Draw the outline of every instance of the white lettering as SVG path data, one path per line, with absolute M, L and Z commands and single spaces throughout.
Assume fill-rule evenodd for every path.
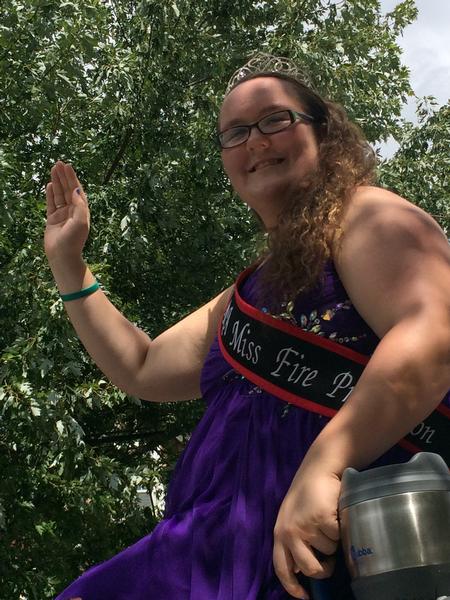
M 342 401 L 344 403 L 353 389 L 352 382 L 353 384 L 353 376 L 348 372 L 343 373 L 339 373 L 335 378 L 333 382 L 334 387 L 333 391 L 326 394 L 329 398 L 334 398 L 336 394 L 339 390 L 349 390 L 347 394 Z
M 280 363 L 277 368 L 270 374 L 276 377 L 279 377 L 281 368 L 285 365 L 287 366 L 291 366 L 291 363 L 287 359 L 290 353 L 293 353 L 297 357 L 299 353 L 292 348 L 290 346 L 289 348 L 285 348 L 280 351 L 277 356 L 276 363 Z M 303 358 L 303 355 L 300 357 Z
M 254 351 L 255 349 L 255 353 L 253 358 L 252 359 L 253 364 L 257 364 L 259 360 L 259 357 L 258 352 L 262 349 L 260 345 L 256 345 Z
M 288 378 L 288 381 L 293 381 L 295 377 L 297 371 L 299 367 L 299 363 L 295 363 L 294 366 L 294 368 L 290 374 Z M 302 368 L 305 369 L 305 367 Z
M 341 401 L 342 404 L 346 402 L 348 398 L 351 394 L 354 388 L 354 386 L 352 386 L 344 397 Z
M 227 308 L 224 314 L 222 322 L 222 335 L 226 335 L 231 315 L 233 310 L 233 307 L 230 303 Z
M 435 433 L 435 430 L 427 425 L 423 422 L 421 422 L 411 431 L 411 435 L 419 437 L 420 440 L 424 440 L 428 444 L 432 443 L 431 439 Z
M 309 387 L 313 384 L 311 383 L 318 375 L 318 370 L 312 370 L 312 368 L 297 362 L 291 363 L 289 359 L 293 356 L 302 360 L 304 360 L 304 354 L 300 354 L 291 347 L 281 349 L 276 359 L 277 368 L 271 372 L 271 375 L 277 377 L 282 377 L 287 382 L 292 382 L 303 387 Z
M 240 353 L 242 350 L 242 345 L 243 343 L 245 348 L 246 339 L 243 340 L 243 336 L 246 331 L 249 331 L 250 327 L 247 322 L 239 333 L 239 329 L 240 321 L 236 321 L 233 326 L 232 330 L 233 336 L 231 343 L 233 350 L 237 350 Z
M 236 321 L 232 327 L 232 338 L 230 345 L 241 357 L 255 364 L 259 361 L 259 353 L 261 350 L 261 345 L 255 345 L 254 341 L 250 340 L 243 335 L 251 335 L 250 327 L 249 323 L 245 323 L 240 330 L 240 321 Z
M 318 373 L 318 370 L 313 370 L 307 375 L 302 383 L 302 387 L 309 387 L 313 384 L 308 382 L 313 380 L 317 377 Z

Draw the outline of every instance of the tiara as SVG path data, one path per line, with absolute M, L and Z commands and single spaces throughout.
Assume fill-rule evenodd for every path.
M 263 52 L 256 52 L 247 63 L 235 71 L 229 81 L 226 88 L 225 97 L 239 81 L 248 75 L 255 73 L 271 73 L 269 72 L 281 73 L 292 76 L 299 80 L 305 85 L 314 91 L 313 86 L 304 72 L 299 69 L 293 60 L 285 57 L 279 57 Z

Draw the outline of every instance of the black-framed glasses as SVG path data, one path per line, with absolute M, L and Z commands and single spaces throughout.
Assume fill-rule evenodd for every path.
M 288 128 L 294 123 L 298 121 L 303 121 L 307 123 L 316 122 L 315 118 L 307 114 L 288 109 L 269 114 L 253 124 L 235 126 L 218 133 L 217 138 L 219 145 L 224 149 L 235 147 L 247 141 L 250 135 L 251 130 L 254 126 L 262 133 L 268 135 L 280 132 Z

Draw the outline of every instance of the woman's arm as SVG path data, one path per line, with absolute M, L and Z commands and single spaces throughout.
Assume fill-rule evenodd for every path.
M 152 401 L 177 401 L 200 397 L 200 373 L 205 357 L 217 331 L 218 323 L 224 311 L 231 292 L 231 287 L 153 340 L 127 320 L 112 304 L 102 291 L 65 303 L 67 313 L 80 339 L 96 364 L 111 381 L 128 394 Z M 91 285 L 95 279 L 82 259 L 82 251 L 89 232 L 89 210 L 86 197 L 72 167 L 59 161 L 52 169 L 52 180 L 47 187 L 47 226 L 45 236 L 46 253 L 60 293 L 65 294 L 78 291 Z
M 296 568 L 310 576 L 327 577 L 332 569 L 332 561 L 320 563 L 314 555 L 313 547 L 331 555 L 338 539 L 337 506 L 341 475 L 346 467 L 365 468 L 395 444 L 435 409 L 450 387 L 450 247 L 442 232 L 432 219 L 421 210 L 395 195 L 377 188 L 363 188 L 355 196 L 344 220 L 344 233 L 335 255 L 335 263 L 342 281 L 355 307 L 381 340 L 348 400 L 313 443 L 297 473 L 280 510 L 275 531 L 274 560 L 279 577 L 293 596 L 307 597 L 292 575 Z
M 332 435 L 339 459 L 344 466 L 365 467 L 386 451 L 434 410 L 450 388 L 450 246 L 443 233 L 429 215 L 394 194 L 377 188 L 365 188 L 356 197 L 347 215 L 341 248 L 337 255 L 336 265 L 342 281 L 355 307 L 364 319 L 381 339 L 358 384 L 346 403 L 331 422 L 324 438 Z M 359 450 L 347 448 L 349 441 L 360 446 Z M 367 436 L 368 430 L 378 435 Z

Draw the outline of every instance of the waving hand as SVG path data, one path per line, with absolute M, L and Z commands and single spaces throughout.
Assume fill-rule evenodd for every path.
M 58 161 L 51 170 L 51 180 L 46 187 L 47 207 L 47 223 L 44 241 L 46 254 L 49 259 L 66 258 L 80 256 L 89 233 L 90 217 L 86 196 L 76 175 L 71 165 Z

